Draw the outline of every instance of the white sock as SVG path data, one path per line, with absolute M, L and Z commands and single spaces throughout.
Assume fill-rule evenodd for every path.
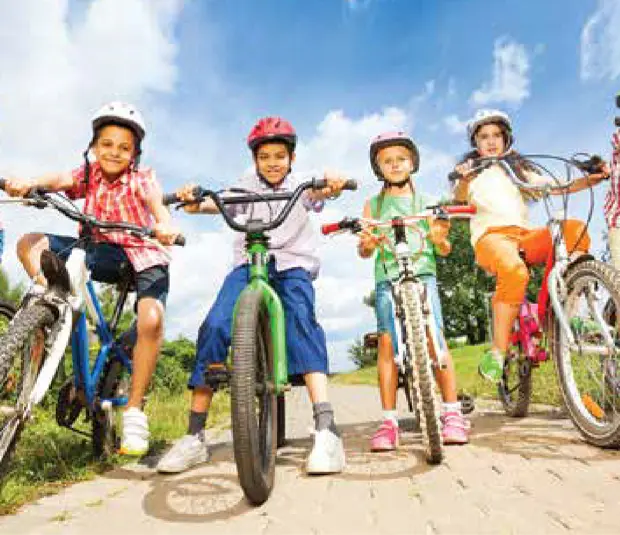
M 398 418 L 397 411 L 395 410 L 384 410 L 383 413 L 383 419 L 386 420 L 391 420 L 397 428 L 398 426 Z
M 451 402 L 453 403 L 444 402 L 443 405 L 443 410 L 444 414 L 450 412 L 456 412 L 460 414 L 461 412 L 461 404 L 458 402 Z

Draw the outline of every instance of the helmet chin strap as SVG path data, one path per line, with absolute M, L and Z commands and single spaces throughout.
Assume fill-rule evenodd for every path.
M 384 182 L 384 188 L 389 189 L 393 187 L 402 187 L 406 185 L 411 182 L 411 173 L 407 178 L 401 181 L 397 182 L 391 182 L 387 180 L 384 178 L 380 179 Z

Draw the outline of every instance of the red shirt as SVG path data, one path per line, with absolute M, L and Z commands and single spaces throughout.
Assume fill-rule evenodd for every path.
M 84 165 L 72 171 L 74 186 L 65 192 L 70 199 L 85 198 L 84 213 L 103 221 L 131 223 L 143 227 L 152 227 L 155 221 L 147 203 L 147 198 L 158 186 L 154 171 L 148 168 L 127 172 L 113 182 L 104 180 L 100 165 L 96 162 L 90 165 L 88 192 L 84 180 Z M 96 231 L 97 240 L 122 245 L 135 271 L 139 272 L 156 265 L 167 265 L 169 261 L 168 255 L 153 245 L 123 231 Z
M 620 227 L 620 129 L 612 135 L 612 141 L 611 139 L 613 153 L 612 155 L 610 185 L 606 197 L 604 208 L 606 218 L 609 228 L 616 228 Z

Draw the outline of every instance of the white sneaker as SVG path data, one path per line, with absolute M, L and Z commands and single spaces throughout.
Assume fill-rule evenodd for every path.
M 164 473 L 179 473 L 199 464 L 206 463 L 209 459 L 209 454 L 203 433 L 202 439 L 197 435 L 186 435 L 176 442 L 172 448 L 161 458 L 156 467 L 157 471 Z
M 148 422 L 146 414 L 135 407 L 131 407 L 122 413 L 122 438 L 119 453 L 126 455 L 141 456 L 147 453 L 149 446 L 149 435 Z
M 342 472 L 345 466 L 345 454 L 342 439 L 328 429 L 314 432 L 314 445 L 306 461 L 306 470 L 308 474 L 326 474 Z

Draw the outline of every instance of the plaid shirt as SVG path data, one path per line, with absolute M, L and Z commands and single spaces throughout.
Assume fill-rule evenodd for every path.
M 148 168 L 126 173 L 112 183 L 105 180 L 99 164 L 96 162 L 90 165 L 88 192 L 84 180 L 84 165 L 72 171 L 74 186 L 65 193 L 70 199 L 85 198 L 84 213 L 103 221 L 131 223 L 143 227 L 153 227 L 154 219 L 147 205 L 147 198 L 158 186 L 154 171 Z M 97 240 L 122 245 L 135 271 L 139 272 L 157 265 L 166 265 L 170 262 L 167 255 L 153 245 L 125 232 L 119 231 L 96 231 Z
M 611 142 L 613 151 L 611 163 L 611 172 L 610 185 L 607 193 L 604 207 L 606 220 L 609 228 L 616 228 L 620 227 L 619 223 L 620 215 L 620 130 L 617 130 L 612 136 Z

